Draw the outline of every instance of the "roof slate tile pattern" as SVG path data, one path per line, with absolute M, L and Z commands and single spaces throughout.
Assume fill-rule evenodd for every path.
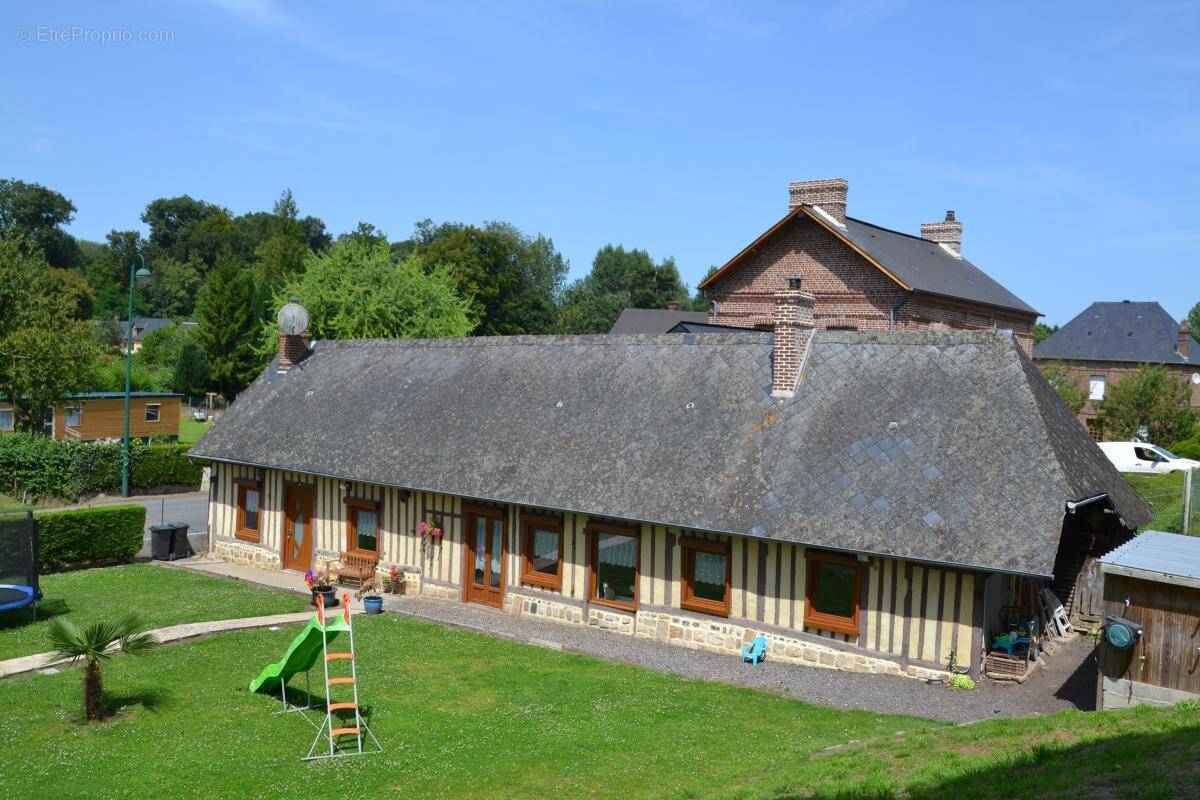
M 653 309 L 627 308 L 622 310 L 621 314 L 610 330 L 609 334 L 656 334 L 667 333 L 681 323 L 707 323 L 708 312 L 687 311 L 668 309 Z
M 1191 360 L 1181 357 L 1177 350 L 1179 325 L 1157 302 L 1123 302 L 1095 302 L 1057 331 L 1034 347 L 1035 358 L 1046 359 L 1120 361 L 1141 363 L 1200 364 L 1200 347 L 1192 348 Z
M 763 332 L 645 336 L 501 337 L 458 340 L 321 342 L 303 363 L 282 374 L 269 368 L 191 450 L 195 456 L 485 499 L 790 541 L 820 547 L 1043 575 L 1051 573 L 1066 502 L 1110 491 L 1121 515 L 1133 525 L 1150 519 L 1145 507 L 1068 412 L 1046 407 L 1044 380 L 1009 336 L 991 332 L 872 334 L 827 331 L 815 335 L 804 375 L 793 399 L 771 398 L 771 334 Z

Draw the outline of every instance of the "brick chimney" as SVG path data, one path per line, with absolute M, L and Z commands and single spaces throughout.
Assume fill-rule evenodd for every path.
M 790 277 L 786 288 L 774 291 L 773 321 L 773 380 L 772 395 L 776 397 L 792 397 L 799 378 L 803 359 L 814 329 L 813 309 L 814 299 L 812 295 L 801 290 L 801 278 Z
M 847 180 L 842 178 L 827 179 L 793 182 L 789 184 L 789 209 L 794 209 L 801 204 L 815 206 L 844 227 L 846 216 L 848 185 Z
M 920 228 L 921 238 L 933 242 L 943 245 L 960 258 L 962 254 L 962 223 L 957 221 L 953 210 L 947 210 L 944 221 L 924 224 Z
M 310 355 L 310 335 L 308 329 L 308 313 L 295 297 L 279 311 L 277 318 L 279 333 L 279 369 L 284 372 Z
M 669 302 L 667 305 L 667 310 L 672 311 L 679 311 L 679 304 L 676 302 Z
M 1188 320 L 1184 319 L 1179 326 L 1177 344 L 1177 351 L 1180 356 L 1185 359 L 1189 359 L 1189 351 L 1192 338 L 1192 330 Z

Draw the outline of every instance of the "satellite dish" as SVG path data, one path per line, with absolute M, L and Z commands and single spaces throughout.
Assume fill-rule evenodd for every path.
M 307 310 L 299 304 L 298 298 L 292 298 L 289 303 L 280 310 L 277 317 L 278 326 L 281 332 L 290 335 L 298 335 L 307 330 L 309 319 Z
M 1191 378 L 1191 382 L 1196 385 L 1200 385 L 1200 371 L 1192 374 Z

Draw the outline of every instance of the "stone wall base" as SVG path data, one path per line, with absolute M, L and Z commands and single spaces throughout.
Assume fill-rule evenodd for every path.
M 523 595 L 513 592 L 507 592 L 504 601 L 504 611 L 519 616 L 534 616 L 544 620 L 566 624 L 584 624 L 584 610 L 578 606 L 555 601 L 547 598 Z
M 461 600 L 462 594 L 462 590 L 458 587 L 434 584 L 420 581 L 418 575 L 417 590 L 421 595 L 441 599 L 457 601 Z M 409 584 L 406 583 L 406 591 Z
M 1106 676 L 1102 677 L 1102 709 L 1120 709 L 1140 705 L 1165 706 L 1173 705 L 1183 701 L 1200 699 L 1200 695 L 1178 690 L 1120 678 L 1116 679 Z
M 253 544 L 214 538 L 209 555 L 231 563 L 265 569 L 272 569 L 277 570 L 282 568 L 281 561 L 279 554 Z

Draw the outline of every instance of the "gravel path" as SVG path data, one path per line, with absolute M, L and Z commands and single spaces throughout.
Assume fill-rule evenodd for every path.
M 387 610 L 430 621 L 629 664 L 665 673 L 761 689 L 824 706 L 917 716 L 963 723 L 1003 716 L 1032 716 L 1076 708 L 1090 708 L 1094 702 L 1095 672 L 1090 660 L 1091 644 L 1085 637 L 1060 643 L 1043 667 L 1022 685 L 983 680 L 974 692 L 953 691 L 909 678 L 855 673 L 768 661 L 756 668 L 740 666 L 736 658 L 598 630 L 590 627 L 552 623 L 527 617 L 517 617 L 487 608 L 421 597 L 388 597 L 384 601 Z

